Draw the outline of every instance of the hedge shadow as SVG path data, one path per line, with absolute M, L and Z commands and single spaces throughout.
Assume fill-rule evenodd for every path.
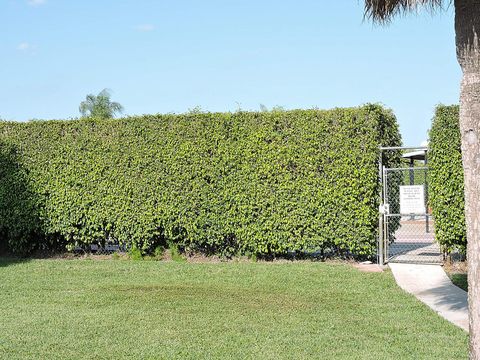
M 45 238 L 41 229 L 40 214 L 40 202 L 36 192 L 32 189 L 27 169 L 21 162 L 20 150 L 16 145 L 0 142 L 0 254 L 8 254 L 10 251 L 19 254 L 27 255 L 33 251 L 42 247 L 45 243 Z M 9 259 L 6 263 L 15 262 L 16 260 Z

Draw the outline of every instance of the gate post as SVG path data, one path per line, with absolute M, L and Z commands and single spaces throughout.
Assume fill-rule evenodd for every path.
M 379 148 L 379 189 L 380 187 L 379 196 L 380 201 L 379 208 L 379 223 L 378 252 L 377 256 L 379 261 L 377 261 L 380 266 L 384 266 L 384 236 L 383 231 L 384 223 L 383 225 L 384 215 L 382 210 L 384 201 L 383 198 L 383 181 L 384 183 L 383 174 L 383 150 Z
M 424 179 L 425 185 L 425 199 L 426 217 L 425 215 L 426 221 L 426 233 L 428 233 L 430 232 L 429 227 L 429 215 L 428 206 L 429 200 L 428 185 L 427 170 L 425 170 L 425 175 Z M 427 169 L 428 167 L 428 161 L 427 150 L 425 150 L 425 158 L 424 165 Z

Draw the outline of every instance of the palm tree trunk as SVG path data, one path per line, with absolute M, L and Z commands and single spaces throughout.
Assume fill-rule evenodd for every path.
M 470 358 L 480 360 L 480 45 L 479 39 L 480 33 L 480 0 L 455 0 L 455 22 L 457 57 L 463 73 L 460 98 L 460 125 L 462 144 L 462 157 L 465 181 L 465 207 L 467 231 L 467 251 L 469 292 L 468 296 L 469 308 Z

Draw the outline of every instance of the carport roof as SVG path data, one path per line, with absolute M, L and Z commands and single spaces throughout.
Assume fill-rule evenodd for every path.
M 407 159 L 416 160 L 425 160 L 426 158 L 426 150 L 417 150 L 419 151 L 414 151 L 403 154 L 402 157 Z

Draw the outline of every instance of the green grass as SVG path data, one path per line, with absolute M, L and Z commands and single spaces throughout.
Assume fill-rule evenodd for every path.
M 465 273 L 451 273 L 453 274 L 449 274 L 451 280 L 453 284 L 457 286 L 466 291 L 468 291 L 468 285 L 467 274 Z
M 36 260 L 22 262 L 0 259 L 0 358 L 11 359 L 227 359 L 426 359 L 467 358 L 467 334 L 438 316 L 432 311 L 397 287 L 390 273 L 363 273 L 346 264 L 302 262 L 292 263 L 242 263 L 198 264 L 154 261 Z

